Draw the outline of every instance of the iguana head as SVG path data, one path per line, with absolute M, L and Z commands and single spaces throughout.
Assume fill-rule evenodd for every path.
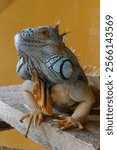
M 67 33 L 65 32 L 59 35 L 59 25 L 58 23 L 55 27 L 47 26 L 42 26 L 35 28 L 28 28 L 21 31 L 16 34 L 14 40 L 16 49 L 17 49 L 19 56 L 19 61 L 17 67 L 17 72 L 23 79 L 27 79 L 29 76 L 29 70 L 31 71 L 33 70 L 37 72 L 40 78 L 46 82 L 51 83 L 59 83 L 64 81 L 70 79 L 73 71 L 73 67 L 71 62 L 67 53 L 65 55 L 64 51 L 65 45 L 63 41 L 63 36 Z

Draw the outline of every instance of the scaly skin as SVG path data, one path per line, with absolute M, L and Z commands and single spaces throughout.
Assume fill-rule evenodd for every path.
M 42 26 L 35 28 L 31 28 L 25 29 L 20 32 L 16 34 L 14 39 L 16 48 L 19 56 L 19 60 L 17 66 L 17 74 L 25 80 L 30 80 L 34 83 L 33 90 L 30 90 L 27 84 L 24 91 L 28 104 L 32 111 L 21 118 L 21 121 L 30 116 L 29 122 L 26 133 L 26 137 L 33 119 L 36 125 L 38 123 L 40 124 L 43 120 L 43 114 L 52 115 L 52 107 L 56 107 L 58 109 L 63 112 L 68 112 L 72 111 L 74 113 L 70 116 L 66 116 L 60 115 L 60 119 L 54 120 L 56 125 L 62 130 L 73 128 L 78 128 L 82 129 L 83 127 L 82 123 L 88 115 L 92 107 L 95 100 L 93 93 L 88 84 L 87 79 L 76 57 L 66 45 L 63 41 L 63 37 L 66 33 L 59 34 L 59 23 L 54 27 L 46 26 Z

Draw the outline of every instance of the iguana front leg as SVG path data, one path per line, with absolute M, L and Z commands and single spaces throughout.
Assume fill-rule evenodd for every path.
M 77 101 L 81 103 L 79 104 L 78 105 L 75 109 L 73 114 L 71 115 L 73 116 L 69 116 L 59 115 L 60 119 L 58 119 L 54 120 L 56 125 L 60 127 L 61 130 L 65 130 L 71 128 L 76 128 L 83 129 L 83 125 L 82 124 L 87 117 L 90 111 L 95 100 L 94 96 L 89 86 L 85 83 L 81 82 L 81 83 L 79 82 L 77 86 L 71 88 L 71 89 L 69 94 L 70 98 L 74 99 L 74 101 Z
M 26 129 L 25 136 L 26 138 L 29 131 L 30 127 L 32 123 L 33 120 L 34 122 L 34 126 L 36 126 L 36 125 L 41 123 L 42 121 L 43 123 L 43 117 L 44 117 L 42 112 L 40 111 L 37 101 L 36 101 L 34 96 L 30 91 L 26 90 L 24 92 L 25 98 L 27 101 L 27 103 L 29 107 L 31 110 L 32 111 L 28 113 L 21 117 L 20 121 L 23 122 L 24 119 L 29 118 L 29 121 Z
M 24 94 L 26 100 L 29 107 L 30 107 L 31 111 L 31 112 L 28 113 L 21 117 L 20 121 L 23 122 L 24 119 L 29 118 L 29 122 L 26 130 L 25 136 L 27 137 L 27 135 L 29 131 L 30 127 L 32 123 L 32 121 L 34 121 L 34 125 L 41 124 L 39 123 L 43 122 L 43 119 L 44 115 L 42 114 L 46 114 L 51 115 L 52 113 L 51 104 L 50 106 L 49 97 L 49 90 L 46 86 L 46 85 L 43 81 L 39 80 L 37 76 L 36 75 L 32 75 L 32 81 L 34 82 L 34 86 L 32 92 L 28 90 L 28 87 L 25 87 Z
M 24 92 L 25 99 L 27 103 L 27 104 L 31 111 L 23 116 L 22 116 L 20 120 L 22 123 L 24 119 L 25 120 L 27 118 L 29 118 L 29 120 L 26 130 L 25 136 L 27 137 L 27 135 L 29 131 L 30 127 L 33 121 L 35 126 L 36 126 L 36 125 L 41 123 L 43 120 L 44 115 L 43 114 L 41 111 L 40 105 L 38 104 L 42 103 L 42 102 L 44 98 L 45 97 L 41 96 L 45 94 L 41 92 L 45 92 L 43 91 L 43 87 L 41 85 L 41 81 L 39 80 L 37 75 L 36 72 L 33 72 L 33 75 L 32 72 L 30 72 L 32 77 L 32 82 L 33 80 L 34 85 L 31 85 L 34 86 L 30 88 L 32 89 L 29 88 L 30 86 L 29 84 L 25 83 Z

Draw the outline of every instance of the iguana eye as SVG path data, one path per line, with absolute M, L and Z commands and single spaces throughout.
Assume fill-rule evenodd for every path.
M 49 36 L 49 32 L 47 30 L 43 30 L 42 33 L 44 36 Z

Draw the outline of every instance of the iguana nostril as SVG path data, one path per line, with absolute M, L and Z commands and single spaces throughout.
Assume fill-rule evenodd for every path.
M 27 33 L 26 32 L 22 32 L 22 36 L 25 37 L 27 36 Z

